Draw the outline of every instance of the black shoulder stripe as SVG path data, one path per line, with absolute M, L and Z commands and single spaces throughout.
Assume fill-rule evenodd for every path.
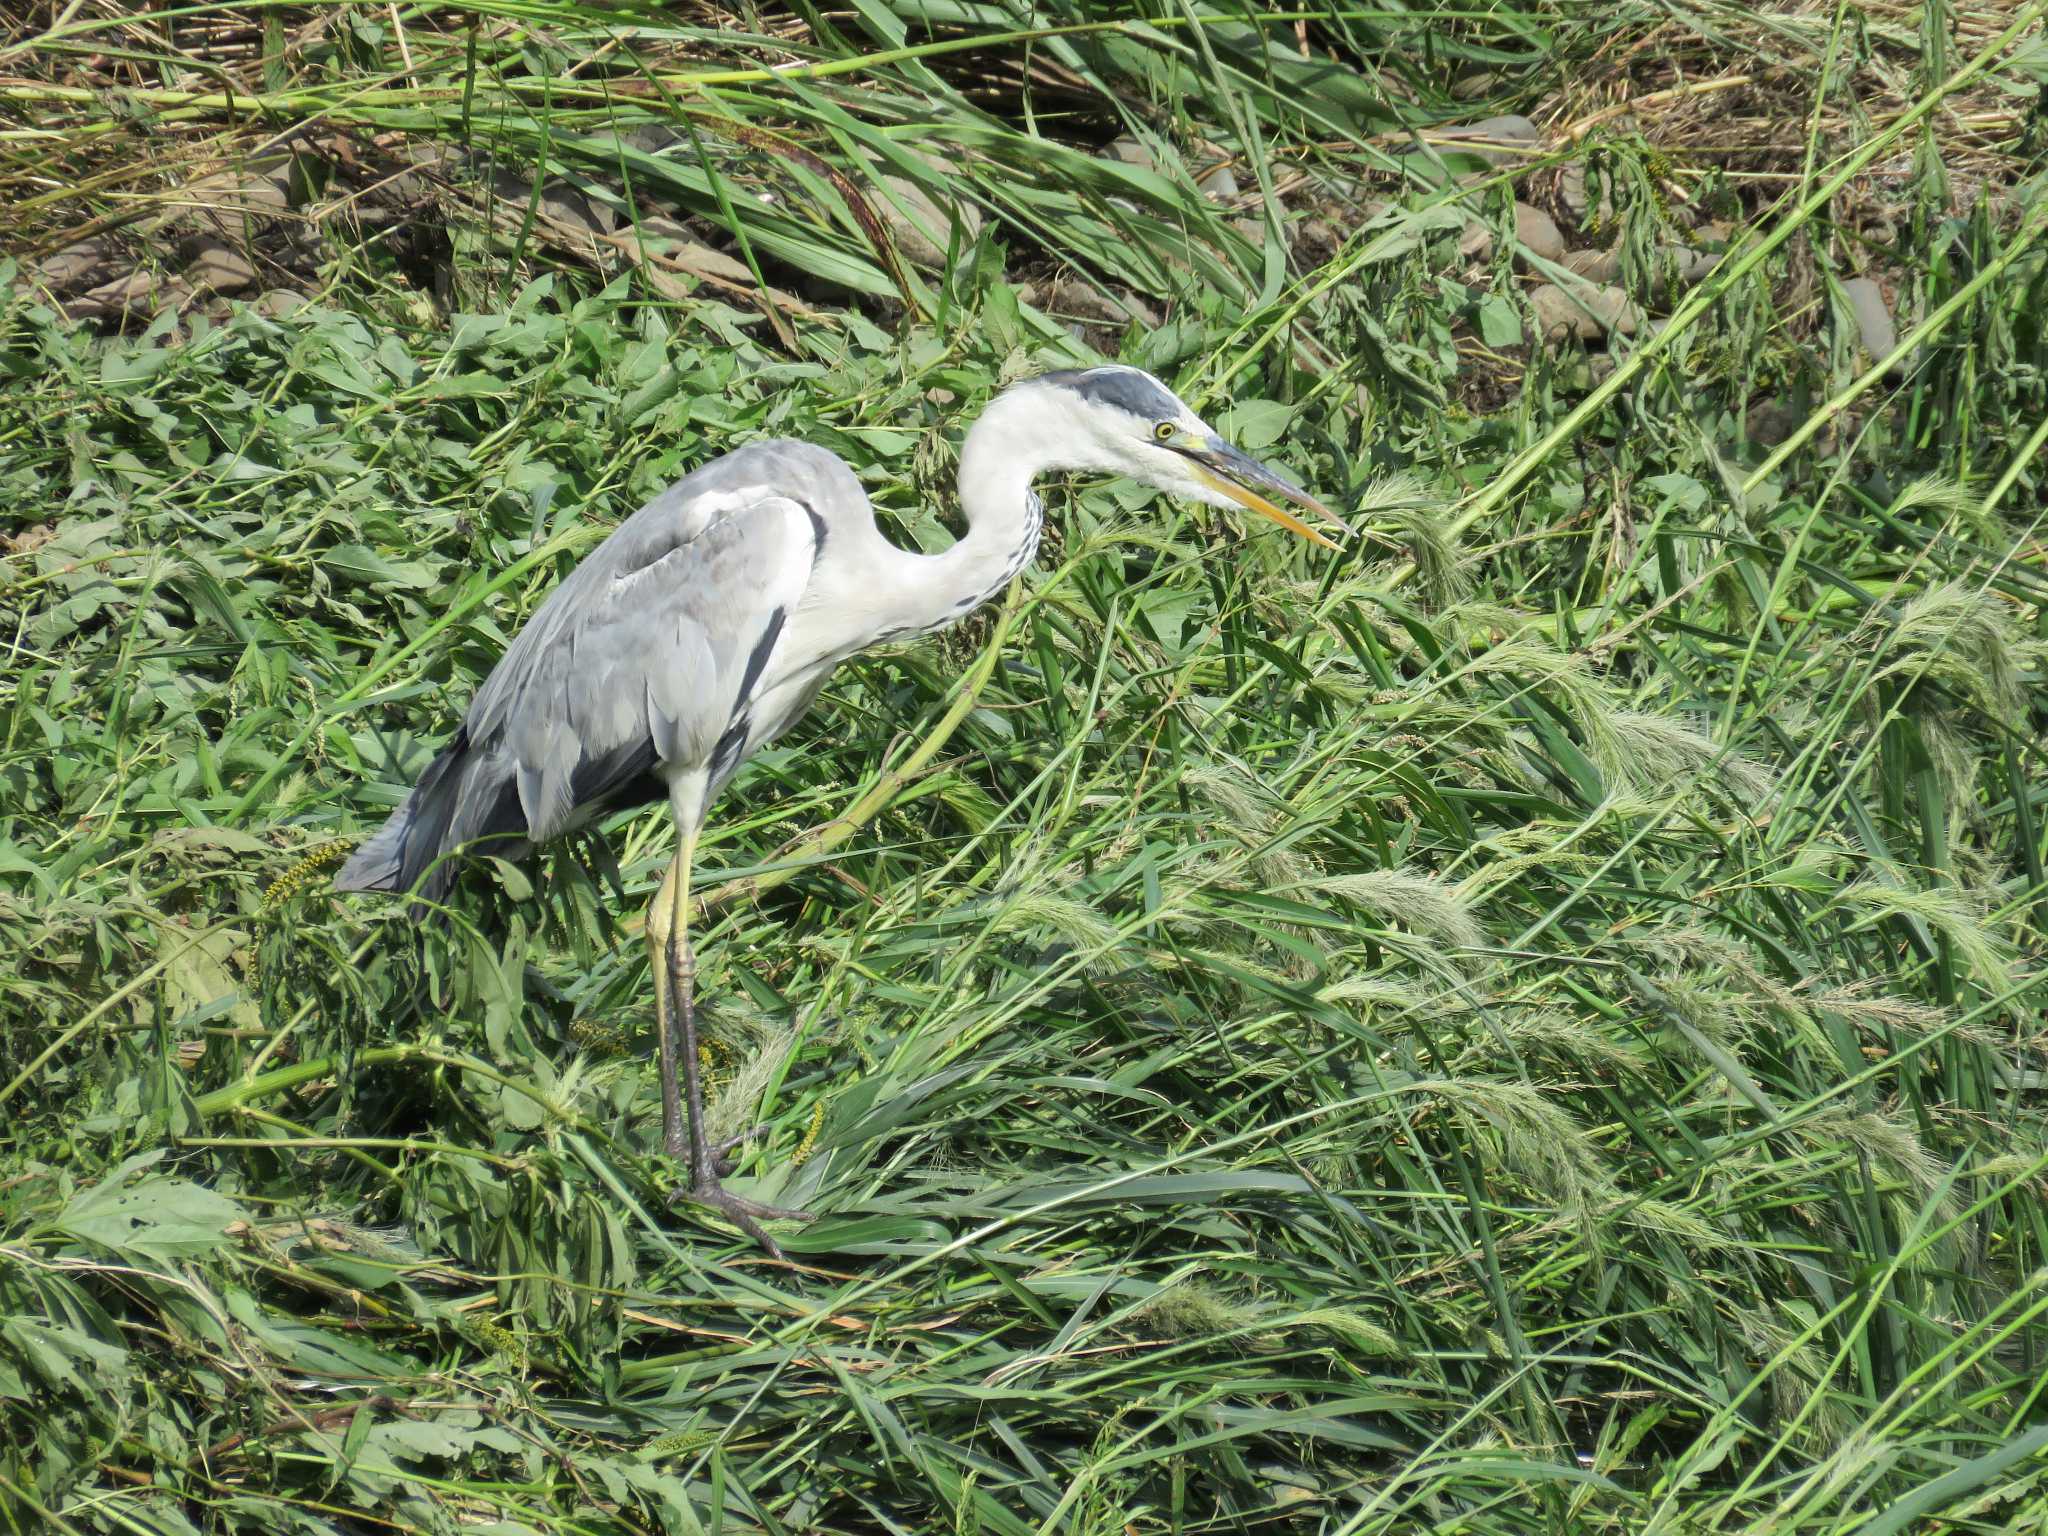
M 734 702 L 734 716 L 744 714 L 753 696 L 753 692 L 783 628 L 787 610 L 777 607 L 770 616 L 762 635 L 751 652 Z
M 807 516 L 810 522 L 814 538 L 813 559 L 822 554 L 828 539 L 828 528 L 823 518 L 809 503 L 800 498 L 794 498 Z
M 742 710 L 733 719 L 714 747 L 708 767 L 709 775 L 714 786 L 723 784 L 737 766 L 751 729 L 749 716 Z

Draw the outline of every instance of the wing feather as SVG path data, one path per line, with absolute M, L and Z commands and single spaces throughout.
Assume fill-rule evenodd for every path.
M 574 593 L 546 634 L 547 644 L 509 651 L 468 722 L 471 739 L 506 755 L 516 776 L 530 840 L 557 836 L 582 811 L 653 771 L 704 766 L 769 666 L 784 617 L 801 597 L 815 554 L 815 537 L 802 505 L 784 496 L 764 495 L 723 509 L 707 526 L 642 567 L 616 571 Z
M 544 842 L 600 806 L 659 798 L 663 775 L 690 767 L 729 773 L 744 742 L 747 703 L 777 681 L 776 650 L 811 578 L 829 511 L 850 497 L 865 500 L 843 462 L 810 444 L 760 443 L 707 465 L 647 503 L 574 569 L 533 615 L 477 691 L 461 732 L 409 798 L 336 879 L 341 889 L 407 889 L 433 868 L 425 894 L 437 897 L 452 874 L 441 855 L 482 837 Z

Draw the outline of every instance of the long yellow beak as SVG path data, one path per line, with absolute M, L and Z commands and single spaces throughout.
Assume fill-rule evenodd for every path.
M 1282 508 L 1267 492 L 1303 507 L 1346 535 L 1354 531 L 1338 516 L 1307 491 L 1220 438 L 1210 437 L 1201 449 L 1181 448 L 1199 477 L 1223 495 L 1313 543 L 1333 549 L 1342 547 L 1319 530 Z

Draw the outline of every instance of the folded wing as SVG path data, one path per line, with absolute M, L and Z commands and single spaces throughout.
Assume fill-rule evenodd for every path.
M 407 890 L 418 884 L 428 900 L 440 898 L 453 875 L 445 855 L 489 839 L 512 853 L 607 812 L 665 797 L 668 778 L 680 770 L 703 769 L 715 783 L 729 776 L 745 751 L 749 702 L 775 678 L 775 652 L 814 568 L 825 526 L 808 504 L 767 484 L 773 465 L 764 443 L 690 475 L 635 514 L 568 576 L 517 636 L 476 694 L 464 725 L 382 829 L 360 847 L 336 880 L 336 889 Z

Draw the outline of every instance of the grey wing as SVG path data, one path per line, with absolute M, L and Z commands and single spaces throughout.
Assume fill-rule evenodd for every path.
M 497 738 L 510 763 L 529 838 L 543 841 L 565 829 L 577 812 L 599 805 L 650 772 L 701 767 L 720 777 L 718 755 L 744 745 L 746 709 L 811 574 L 817 545 L 805 507 L 781 496 L 765 496 L 722 512 L 651 563 L 586 585 L 548 643 L 517 659 L 524 666 L 503 688 L 479 695 L 468 727 L 472 739 Z
M 479 689 L 461 731 L 382 830 L 362 846 L 337 878 L 337 889 L 409 889 L 429 867 L 437 870 L 425 893 L 437 897 L 450 879 L 441 856 L 484 838 L 542 842 L 603 808 L 660 798 L 666 773 L 699 767 L 722 779 L 745 747 L 747 702 L 771 680 L 775 648 L 811 577 L 824 527 L 806 503 L 755 484 L 651 502 L 578 567 L 538 610 Z

